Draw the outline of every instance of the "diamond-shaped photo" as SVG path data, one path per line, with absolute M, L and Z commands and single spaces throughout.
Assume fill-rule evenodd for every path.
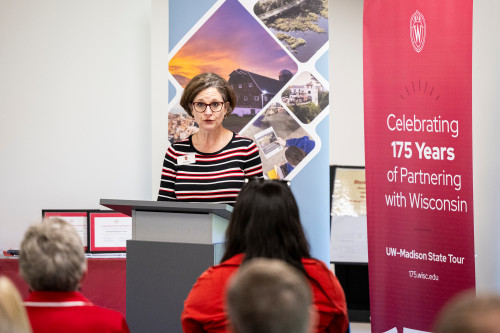
M 187 139 L 191 135 L 198 132 L 198 126 L 192 117 L 188 115 L 184 109 L 179 105 L 171 108 L 168 114 L 168 139 L 171 144 L 177 141 L 181 141 Z
M 299 62 L 307 62 L 328 40 L 328 0 L 259 0 L 254 7 L 254 12 L 259 18 L 276 36 L 293 54 Z
M 290 180 L 292 171 L 298 167 L 303 168 L 305 161 L 303 161 L 308 154 L 312 152 L 316 144 L 312 137 L 288 112 L 280 103 L 271 103 L 241 134 L 253 139 L 258 146 L 263 166 L 264 175 L 268 178 L 273 179 L 286 179 Z
M 225 127 L 235 132 L 239 132 L 289 81 L 297 71 L 297 64 L 256 19 L 237 0 L 227 0 L 199 28 L 179 50 L 169 62 L 169 71 L 183 88 L 195 75 L 205 72 L 214 72 L 226 79 L 233 88 L 237 96 L 237 105 L 232 114 L 224 123 Z
M 329 104 L 329 93 L 317 79 L 310 73 L 306 71 L 297 76 L 287 88 L 282 92 L 281 97 L 283 102 L 303 124 L 307 124 L 314 120 Z

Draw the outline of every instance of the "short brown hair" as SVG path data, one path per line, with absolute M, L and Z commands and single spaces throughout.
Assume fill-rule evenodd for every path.
M 310 310 L 312 302 L 312 292 L 304 274 L 285 262 L 277 259 L 259 258 L 254 258 L 243 265 L 231 279 L 228 285 L 226 297 L 228 316 L 235 332 L 242 333 L 303 333 L 308 331 L 312 320 Z
M 465 292 L 460 293 L 447 302 L 439 314 L 434 326 L 434 333 L 497 333 L 500 326 L 500 295 L 496 294 L 483 294 L 477 295 L 473 289 Z
M 216 88 L 223 98 L 224 102 L 229 102 L 230 107 L 227 109 L 226 118 L 231 114 L 236 105 L 236 96 L 233 90 L 226 80 L 219 75 L 214 73 L 203 73 L 193 77 L 184 90 L 180 100 L 180 104 L 187 113 L 192 117 L 193 117 L 192 111 L 190 105 L 198 94 L 204 90 L 210 88 Z

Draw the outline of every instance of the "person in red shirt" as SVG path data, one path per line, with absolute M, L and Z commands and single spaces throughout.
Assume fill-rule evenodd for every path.
M 19 259 L 20 273 L 30 287 L 30 294 L 24 303 L 34 333 L 81 333 L 85 332 L 102 333 L 129 333 L 129 328 L 122 314 L 116 311 L 96 306 L 78 291 L 82 279 L 86 273 L 87 265 L 82 243 L 78 234 L 74 227 L 61 219 L 46 219 L 41 223 L 35 224 L 28 229 L 21 244 Z
M 207 269 L 197 280 L 184 303 L 184 307 L 181 318 L 184 333 L 205 332 L 228 332 L 228 321 L 224 299 L 225 292 L 229 278 L 237 271 L 240 266 L 253 258 L 262 257 L 283 260 L 303 273 L 307 279 L 312 291 L 314 304 L 318 319 L 314 332 L 345 333 L 348 327 L 347 307 L 344 292 L 338 280 L 324 263 L 311 257 L 308 244 L 300 221 L 298 208 L 292 192 L 284 182 L 256 179 L 244 185 L 238 196 L 226 233 L 226 249 L 220 264 Z

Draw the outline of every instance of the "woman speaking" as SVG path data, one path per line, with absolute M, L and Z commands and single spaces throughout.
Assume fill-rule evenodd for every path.
M 214 73 L 203 73 L 194 77 L 185 88 L 180 103 L 189 116 L 193 117 L 200 130 L 186 139 L 172 144 L 167 150 L 163 164 L 161 180 L 158 197 L 159 201 L 175 200 L 191 202 L 234 203 L 246 177 L 263 177 L 262 165 L 257 146 L 251 139 L 243 137 L 223 127 L 223 121 L 230 115 L 236 104 L 236 95 L 226 80 Z

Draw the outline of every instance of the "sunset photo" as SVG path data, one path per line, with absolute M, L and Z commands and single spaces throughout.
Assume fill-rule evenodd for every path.
M 210 17 L 174 56 L 169 63 L 169 71 L 183 88 L 193 76 L 205 72 L 214 72 L 229 80 L 229 74 L 235 70 L 240 69 L 278 80 L 280 71 L 287 70 L 293 74 L 298 70 L 295 62 L 286 52 L 239 2 L 235 0 L 228 0 Z

